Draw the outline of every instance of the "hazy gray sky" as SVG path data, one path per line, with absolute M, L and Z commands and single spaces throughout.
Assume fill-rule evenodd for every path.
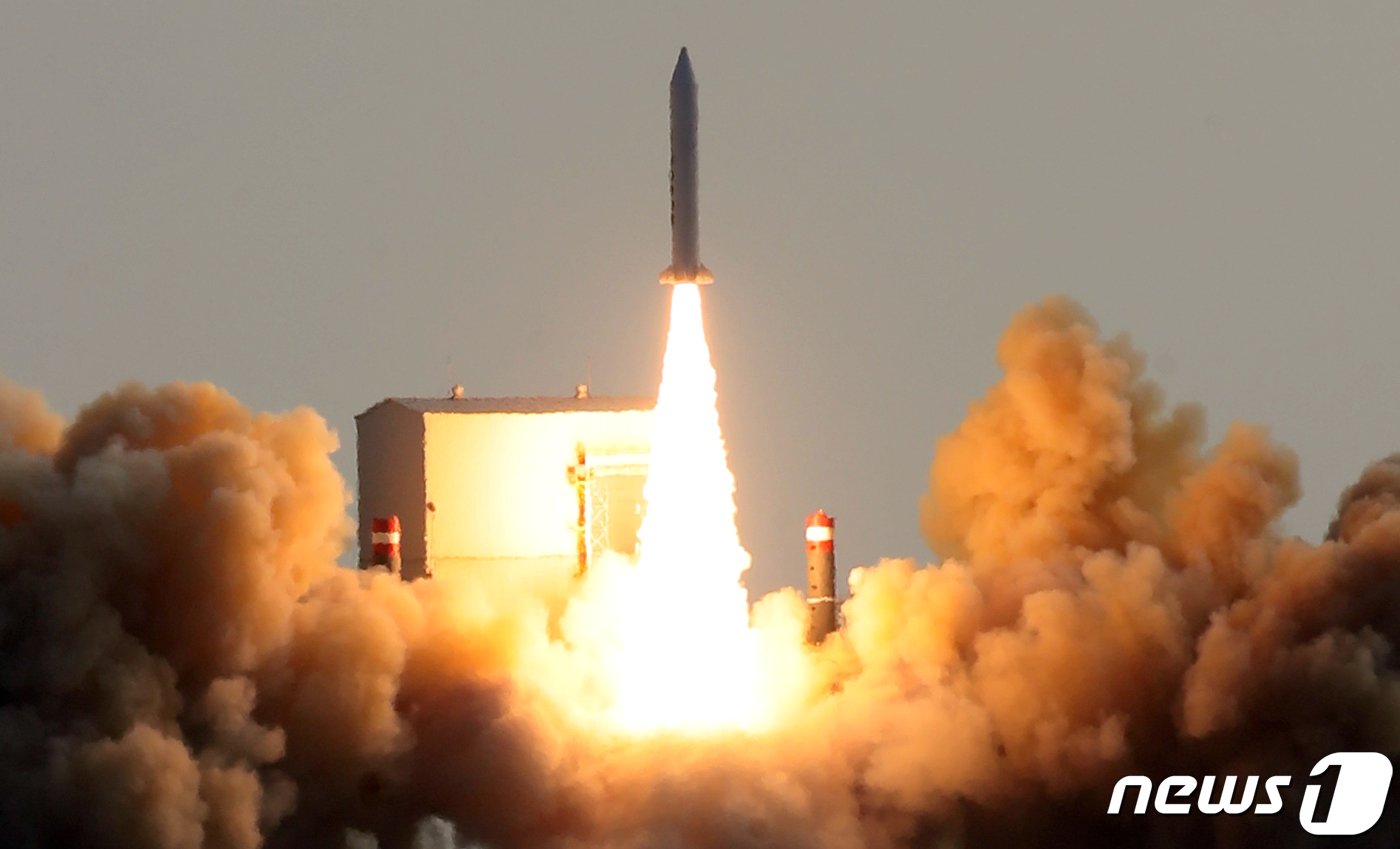
M 583 376 L 588 356 L 598 394 L 651 393 L 659 376 L 665 301 L 655 276 L 667 262 L 667 82 L 679 46 L 689 45 L 701 87 L 701 255 L 717 275 L 707 308 L 744 537 L 755 556 L 754 589 L 801 581 L 801 519 L 819 505 L 838 517 L 838 556 L 843 568 L 891 554 L 927 557 L 916 522 L 932 446 L 994 378 L 996 337 L 1016 308 L 1054 292 L 1080 299 L 1109 331 L 1130 333 L 1172 399 L 1205 402 L 1213 435 L 1235 418 L 1262 422 L 1301 454 L 1305 499 L 1288 517 L 1290 531 L 1320 537 L 1339 491 L 1369 459 L 1400 447 L 1396 325 L 1400 304 L 1400 7 L 1392 3 L 1078 4 L 717 4 L 619 3 L 5 3 L 0 13 L 0 372 L 42 389 L 64 414 L 123 380 L 212 379 L 258 409 L 313 405 L 341 432 L 340 466 L 353 482 L 354 414 L 387 395 L 443 393 L 456 380 L 475 395 L 564 394 Z

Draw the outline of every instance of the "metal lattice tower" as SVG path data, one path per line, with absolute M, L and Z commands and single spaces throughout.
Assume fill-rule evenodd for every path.
M 595 562 L 608 547 L 609 539 L 609 502 L 607 488 L 598 484 L 597 469 L 590 469 L 588 484 L 590 499 L 589 544 L 589 553 L 590 563 Z

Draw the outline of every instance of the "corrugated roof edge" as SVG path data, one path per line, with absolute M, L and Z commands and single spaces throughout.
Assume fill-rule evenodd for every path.
M 358 414 L 356 418 L 366 415 L 384 405 L 394 404 L 419 413 L 543 413 L 566 412 L 616 412 L 652 409 L 655 405 L 655 398 L 638 396 L 594 396 L 586 398 L 537 396 L 494 398 L 387 398 Z

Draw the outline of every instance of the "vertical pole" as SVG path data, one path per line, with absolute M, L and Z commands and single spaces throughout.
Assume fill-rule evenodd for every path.
M 834 519 L 819 509 L 807 518 L 806 529 L 806 540 L 809 618 L 808 641 L 813 644 L 820 644 L 827 635 L 836 629 L 836 609 L 834 539 Z
M 401 553 L 401 527 L 398 515 L 392 515 L 386 518 L 373 518 L 372 523 L 372 565 L 386 567 L 393 575 L 400 576 L 402 572 Z
M 585 446 L 580 442 L 576 447 L 576 463 L 568 468 L 569 481 L 574 485 L 576 492 L 577 513 L 576 526 L 577 565 L 575 577 L 581 577 L 586 574 L 590 561 L 590 541 L 589 537 L 591 512 L 590 473 Z

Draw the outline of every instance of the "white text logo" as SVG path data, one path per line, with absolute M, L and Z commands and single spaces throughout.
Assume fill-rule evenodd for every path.
M 1299 812 L 1300 825 L 1314 835 L 1358 835 L 1371 828 L 1380 818 L 1386 803 L 1393 767 L 1388 758 L 1377 752 L 1337 752 L 1323 758 L 1312 768 Z M 1169 776 L 1157 784 L 1154 794 L 1153 782 L 1146 776 L 1134 775 L 1121 778 L 1114 787 L 1107 813 L 1119 814 L 1131 789 L 1137 791 L 1132 813 L 1145 814 L 1150 800 L 1157 814 L 1184 815 L 1196 810 L 1206 815 L 1277 814 L 1284 808 L 1281 788 L 1291 785 L 1292 776 L 1272 776 L 1263 780 L 1263 800 L 1256 800 L 1260 786 L 1260 776 L 1206 776 L 1202 778 L 1180 775 Z M 1323 799 L 1323 791 L 1330 788 L 1330 797 Z

